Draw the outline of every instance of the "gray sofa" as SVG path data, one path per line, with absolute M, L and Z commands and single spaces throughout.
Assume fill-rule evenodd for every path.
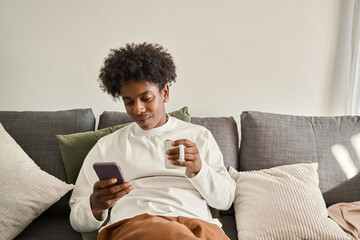
M 236 169 L 244 171 L 262 169 L 287 164 L 302 162 L 306 163 L 315 162 L 319 163 L 320 188 L 323 194 L 327 206 L 335 203 L 356 201 L 360 201 L 360 177 L 359 173 L 350 179 L 347 178 L 333 154 L 331 148 L 334 144 L 340 144 L 346 148 L 360 173 L 360 162 L 352 140 L 356 134 L 360 134 L 360 117 L 306 117 L 290 116 L 257 112 L 244 112 L 241 116 L 241 142 L 239 146 L 239 136 L 236 121 L 231 117 L 220 117 L 208 118 L 192 117 L 190 122 L 204 126 L 212 132 L 224 156 L 224 162 L 227 167 L 231 166 Z M 56 134 L 68 134 L 95 130 L 95 117 L 91 109 L 76 109 L 72 110 L 49 112 L 30 112 L 0 111 L 0 121 L 9 134 L 13 137 L 29 156 L 45 171 L 64 181 L 67 181 L 66 175 L 58 143 L 55 137 Z M 81 239 L 81 235 L 72 229 L 69 222 L 69 210 L 68 202 L 71 194 L 68 193 L 31 223 L 16 239 Z M 131 121 L 126 113 L 116 112 L 104 112 L 99 119 L 98 129 L 116 125 Z M 230 239 L 237 239 L 237 234 L 234 209 L 232 208 L 227 211 L 220 211 L 220 217 L 223 223 L 223 229 Z

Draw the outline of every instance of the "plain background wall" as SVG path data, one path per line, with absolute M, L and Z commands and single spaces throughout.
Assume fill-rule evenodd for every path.
M 177 68 L 177 81 L 170 89 L 170 100 L 166 110 L 171 111 L 187 105 L 192 116 L 232 116 L 238 121 L 242 111 L 251 110 L 300 115 L 335 115 L 344 113 L 345 109 L 332 110 L 332 85 L 339 27 L 341 7 L 341 0 L 173 0 L 147 0 L 117 1 L 77 0 L 73 1 L 55 0 L 0 0 L 0 110 L 59 110 L 75 108 L 92 108 L 97 116 L 105 110 L 125 111 L 122 102 L 114 102 L 110 96 L 102 92 L 97 81 L 99 70 L 110 49 L 122 46 L 129 42 L 147 42 L 160 43 L 173 55 Z

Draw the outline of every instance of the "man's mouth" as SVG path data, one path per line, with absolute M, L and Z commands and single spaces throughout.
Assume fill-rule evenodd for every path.
M 146 116 L 148 117 L 140 117 L 136 118 L 136 122 L 137 122 L 141 124 L 145 123 L 147 121 L 152 117 L 150 116 Z

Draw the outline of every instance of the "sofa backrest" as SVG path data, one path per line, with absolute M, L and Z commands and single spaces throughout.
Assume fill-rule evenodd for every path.
M 238 161 L 239 141 L 238 134 L 237 125 L 235 121 L 232 117 L 191 117 L 191 123 L 196 124 L 203 126 L 209 130 L 210 130 L 216 141 L 223 155 L 224 159 L 224 163 L 227 168 L 231 166 L 238 170 Z
M 226 167 L 232 166 L 238 170 L 238 155 L 239 143 L 238 136 L 237 125 L 235 121 L 232 117 L 215 117 L 211 118 L 199 117 L 191 117 L 191 123 L 200 125 L 205 127 L 210 130 L 218 144 L 221 151 L 224 157 L 224 163 Z M 98 129 L 100 129 L 125 123 L 132 122 L 132 119 L 124 112 L 105 111 L 100 115 Z
M 30 111 L 26 112 L 6 111 L 0 111 L 0 121 L 6 130 L 15 140 L 36 164 L 43 170 L 67 183 L 67 179 L 65 169 L 63 163 L 58 141 L 55 137 L 56 134 L 67 134 L 88 131 L 93 131 L 95 127 L 95 118 L 91 109 L 74 109 L 76 110 L 57 111 L 53 112 L 47 111 Z M 70 192 L 48 210 L 47 213 L 62 213 L 70 211 L 68 203 L 70 196 Z
M 323 194 L 327 206 L 340 202 L 360 201 L 360 117 L 354 116 L 330 117 L 311 117 L 295 116 L 256 112 L 243 112 L 241 116 L 241 142 L 239 158 L 240 162 L 240 170 L 247 171 L 252 170 L 265 169 L 286 164 L 318 162 L 318 167 L 319 179 L 319 186 Z

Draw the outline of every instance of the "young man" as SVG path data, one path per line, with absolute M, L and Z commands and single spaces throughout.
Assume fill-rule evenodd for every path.
M 200 239 L 228 239 L 221 229 L 221 223 L 216 219 L 212 218 L 209 206 L 222 210 L 228 209 L 234 200 L 235 192 L 235 184 L 224 167 L 222 154 L 215 140 L 209 131 L 203 127 L 181 121 L 166 114 L 165 105 L 169 99 L 169 86 L 176 78 L 175 67 L 172 57 L 162 46 L 144 43 L 139 45 L 129 44 L 122 48 L 113 50 L 106 59 L 100 73 L 100 86 L 115 98 L 122 98 L 127 112 L 135 122 L 101 139 L 87 155 L 80 172 L 70 202 L 71 209 L 70 220 L 74 229 L 81 232 L 93 231 L 101 227 L 108 215 L 108 210 L 112 208 L 109 223 L 101 228 L 98 239 Z M 99 180 L 92 166 L 96 162 L 119 162 L 127 182 L 116 186 L 111 186 L 115 179 Z M 184 161 L 176 161 L 179 157 L 179 147 L 164 152 L 164 140 L 174 140 L 173 146 L 184 145 Z M 165 168 L 165 161 L 170 161 L 176 168 Z

